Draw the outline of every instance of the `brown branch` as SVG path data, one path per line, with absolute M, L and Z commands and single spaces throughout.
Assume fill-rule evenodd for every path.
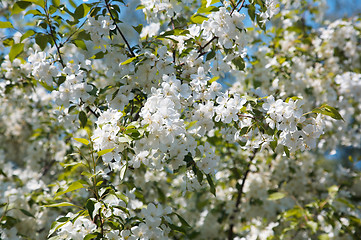
M 131 47 L 125 37 L 117 24 L 115 19 L 110 9 L 109 0 L 105 0 L 106 6 L 107 9 L 110 15 L 110 16 L 114 23 L 117 31 L 119 32 L 121 36 L 128 48 L 133 58 L 134 57 L 136 56 L 131 48 Z
M 46 15 L 47 23 L 50 29 L 50 35 L 54 43 L 54 44 L 56 47 L 58 54 L 59 57 L 59 61 L 63 68 L 65 67 L 65 65 L 61 55 L 60 48 L 56 41 L 55 35 L 51 25 L 51 23 L 48 10 L 47 7 L 47 0 L 45 3 L 45 8 L 44 8 Z
M 88 105 L 86 108 L 86 109 L 92 113 L 95 117 L 99 118 L 99 114 L 98 114 L 92 110 Z
M 198 56 L 196 59 L 197 59 L 207 53 L 205 52 L 203 52 L 206 47 L 213 41 L 216 39 L 218 39 L 217 35 L 216 37 L 215 35 L 212 39 L 207 42 L 204 46 L 200 46 L 200 48 L 198 50 L 199 55 Z
M 246 170 L 243 176 L 242 181 L 240 186 L 239 184 L 236 201 L 235 208 L 232 215 L 231 214 L 230 221 L 232 222 L 234 219 L 234 214 L 239 210 L 239 206 L 241 202 L 241 198 L 243 193 L 244 186 L 248 175 L 250 171 L 250 167 L 252 164 L 258 150 L 259 149 L 255 149 L 253 152 L 253 154 L 250 158 L 246 168 Z M 232 240 L 234 237 L 234 233 L 233 231 L 234 225 L 233 223 L 230 223 L 230 225 L 228 233 L 228 240 Z
M 42 171 L 42 176 L 45 176 L 49 171 L 56 161 L 54 160 L 53 160 L 49 162 L 42 168 L 41 173 Z
M 232 16 L 233 13 L 239 4 L 241 3 L 241 4 L 237 11 L 239 12 L 243 7 L 245 2 L 245 0 L 239 0 L 236 5 L 232 8 L 230 15 Z
M 176 59 L 176 53 L 175 44 L 173 44 L 173 52 L 172 50 L 173 56 L 173 62 L 175 65 Z M 171 21 L 172 29 L 175 30 L 174 20 L 172 16 Z

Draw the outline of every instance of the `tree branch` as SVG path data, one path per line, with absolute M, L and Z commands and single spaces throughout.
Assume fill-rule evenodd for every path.
M 200 46 L 199 50 L 198 51 L 199 55 L 198 55 L 197 59 L 207 53 L 202 51 L 210 44 L 210 43 L 216 39 L 218 39 L 217 35 L 216 37 L 215 35 L 212 39 L 207 42 L 204 46 Z
M 236 5 L 232 8 L 230 15 L 232 16 L 233 13 L 239 4 L 241 3 L 241 4 L 237 11 L 239 11 L 243 8 L 245 1 L 246 0 L 239 0 Z
M 50 29 L 50 35 L 54 43 L 54 44 L 56 47 L 58 54 L 59 57 L 59 61 L 63 68 L 65 67 L 65 65 L 61 55 L 60 48 L 56 41 L 55 35 L 51 25 L 51 23 L 48 10 L 47 5 L 47 0 L 45 3 L 45 10 L 44 8 L 46 15 L 47 23 Z
M 230 222 L 232 222 L 234 219 L 234 214 L 239 210 L 239 206 L 241 202 L 241 198 L 243 193 L 244 186 L 248 175 L 250 171 L 250 167 L 252 164 L 258 150 L 259 149 L 255 149 L 253 152 L 253 154 L 250 158 L 246 168 L 246 170 L 243 176 L 242 181 L 238 188 L 237 196 L 236 201 L 235 208 L 230 218 Z M 230 225 L 228 233 L 228 240 L 232 240 L 234 237 L 234 233 L 233 231 L 234 225 L 233 223 L 230 223 Z
M 122 32 L 117 24 L 115 19 L 110 9 L 109 0 L 105 0 L 106 6 L 107 9 L 110 15 L 110 16 L 114 23 L 117 31 L 119 32 L 121 36 L 128 48 L 133 58 L 134 57 L 136 56 L 130 46 L 128 42 Z

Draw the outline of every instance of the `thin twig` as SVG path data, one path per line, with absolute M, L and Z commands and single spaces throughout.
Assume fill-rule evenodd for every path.
M 45 3 L 45 7 L 44 11 L 45 10 L 47 22 L 49 26 L 50 30 L 50 36 L 51 36 L 58 53 L 59 59 L 59 61 L 64 69 L 65 65 L 62 58 L 59 45 L 57 44 L 56 40 L 55 35 L 52 28 L 50 19 L 49 14 L 47 7 L 48 4 L 46 3 L 49 1 L 46 1 Z
M 92 110 L 88 105 L 86 108 L 86 109 L 92 113 L 95 117 L 99 118 L 99 114 L 98 114 Z
M 127 46 L 133 58 L 134 57 L 136 56 L 130 46 L 128 42 L 122 32 L 117 24 L 115 19 L 110 9 L 109 4 L 109 0 L 105 0 L 106 6 L 107 9 L 110 15 L 110 16 L 114 23 L 117 30 L 120 34 Z
M 230 221 L 233 221 L 234 217 L 234 214 L 238 211 L 242 196 L 245 183 L 248 175 L 250 171 L 250 167 L 252 164 L 258 150 L 259 149 L 255 149 L 253 152 L 253 155 L 251 156 L 246 168 L 246 171 L 243 176 L 241 184 L 238 188 L 237 196 L 236 201 L 235 208 L 233 212 L 233 214 L 230 218 Z M 233 231 L 234 225 L 235 224 L 231 223 L 229 228 L 228 235 L 228 240 L 232 240 L 233 238 L 234 233 Z
M 176 54 L 175 43 L 173 46 L 173 52 L 172 50 L 173 56 L 173 62 L 175 65 L 176 59 Z M 171 19 L 172 30 L 175 30 L 175 27 L 173 17 Z
M 239 12 L 243 7 L 245 2 L 245 0 L 240 0 L 237 2 L 237 3 L 232 9 L 230 13 L 231 17 L 233 13 L 236 9 L 237 7 L 240 3 L 241 3 L 241 4 L 237 11 Z M 242 4 L 241 2 L 242 1 Z
M 198 55 L 197 59 L 207 53 L 203 51 L 210 43 L 216 39 L 218 39 L 217 35 L 216 37 L 215 35 L 212 39 L 207 42 L 204 46 L 200 46 L 199 50 L 198 51 L 199 55 Z

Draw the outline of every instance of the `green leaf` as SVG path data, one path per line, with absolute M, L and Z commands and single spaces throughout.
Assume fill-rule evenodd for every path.
M 26 210 L 24 209 L 20 209 L 21 212 L 27 216 L 34 218 L 35 218 L 33 214 L 32 214 Z
M 206 61 L 208 61 L 213 58 L 215 57 L 215 53 L 217 53 L 213 50 L 209 52 L 206 57 Z
M 82 3 L 84 4 L 79 5 L 76 9 L 73 15 L 73 17 L 77 20 L 82 18 L 86 16 L 89 12 L 91 8 L 88 4 Z
M 179 219 L 182 225 L 183 226 L 187 226 L 185 227 L 191 228 L 191 226 L 189 225 L 185 219 L 178 214 L 174 212 L 174 213 Z
M 94 202 L 90 199 L 88 199 L 85 206 L 88 211 L 90 217 L 92 218 L 94 209 Z
M 57 222 L 53 222 L 51 226 L 51 230 L 49 231 L 48 238 L 60 228 L 68 222 L 70 221 L 70 218 L 66 217 L 63 218 L 67 220 L 62 221 L 62 223 L 60 224 L 57 223 L 60 222 L 60 219 L 57 220 Z
M 295 96 L 291 97 L 289 97 L 284 101 L 288 103 L 291 98 L 293 101 L 294 101 L 302 99 L 302 98 Z
M 130 143 L 134 140 L 128 135 L 124 134 L 122 136 L 118 138 L 118 142 L 122 143 L 127 142 L 125 143 Z
M 214 6 L 210 6 L 208 7 L 202 7 L 197 10 L 197 13 L 200 14 L 210 14 L 212 12 L 218 11 L 219 9 L 219 8 Z
M 74 138 L 75 141 L 76 139 L 76 141 L 86 145 L 90 144 L 88 143 L 90 142 L 86 139 L 82 138 Z
M 209 19 L 205 16 L 198 14 L 196 14 L 191 17 L 191 21 L 196 24 L 199 24 L 204 23 L 202 22 Z
M 327 235 L 329 234 L 322 234 L 318 236 L 318 240 L 328 240 L 331 238 Z
M 13 28 L 13 24 L 12 26 L 11 22 L 6 22 L 0 21 L 0 28 Z
M 51 37 L 45 34 L 39 33 L 37 34 L 36 34 L 35 38 L 36 44 L 38 44 L 42 51 L 43 50 L 44 50 L 49 42 L 51 42 Z
M 90 233 L 86 235 L 83 239 L 84 240 L 86 240 L 95 239 L 99 234 L 94 233 Z
M 317 231 L 318 224 L 316 222 L 312 221 L 307 221 L 307 223 L 306 223 L 308 227 L 312 230 L 313 233 L 316 233 Z
M 125 61 L 121 63 L 121 65 L 125 65 L 130 63 L 134 61 L 136 58 L 137 60 L 137 57 L 133 57 L 131 58 L 130 58 Z
M 34 3 L 34 4 L 39 6 L 44 9 L 45 7 L 45 2 L 47 1 L 43 0 L 26 0 L 29 2 Z
M 138 5 L 136 8 L 136 10 L 140 10 L 145 8 L 145 6 L 143 5 Z
M 216 3 L 218 3 L 222 0 L 211 0 L 209 4 L 209 0 L 208 1 L 204 0 L 200 1 L 202 2 L 202 7 L 206 7 L 207 4 L 212 5 Z
M 271 194 L 270 194 L 268 198 L 268 200 L 278 200 L 283 198 L 287 195 L 284 193 L 280 192 L 276 192 Z
M 81 207 L 71 203 L 66 202 L 62 202 L 60 203 L 51 204 L 47 205 L 44 205 L 44 207 L 64 207 L 68 206 L 81 208 Z
M 203 174 L 201 170 L 200 172 L 199 168 L 196 172 L 197 179 L 200 184 L 202 183 L 203 179 Z
M 23 34 L 20 39 L 20 43 L 21 42 L 25 39 L 30 37 L 31 36 L 35 34 L 35 31 L 31 30 L 29 30 Z
M 83 40 L 75 39 L 76 40 L 72 40 L 72 44 L 73 43 L 79 48 L 83 50 L 87 50 L 86 44 L 85 44 Z
M 287 157 L 290 158 L 290 152 L 287 146 L 284 146 L 284 151 Z
M 127 163 L 123 165 L 120 170 L 120 180 L 123 180 L 125 176 L 127 168 L 128 168 L 128 164 Z
M 245 66 L 245 63 L 242 57 L 238 57 L 234 59 L 233 58 L 232 62 L 237 68 L 239 70 L 244 70 Z
M 60 5 L 60 0 L 52 0 L 53 5 L 57 7 Z
M 190 230 L 182 226 L 180 227 L 176 225 L 170 223 L 166 224 L 173 230 L 176 231 L 186 234 L 187 234 L 188 231 L 186 230 Z
M 77 168 L 81 166 L 85 166 L 86 168 L 86 165 L 82 162 L 74 162 L 66 164 L 60 163 L 60 166 L 61 164 L 64 168 L 71 167 L 72 167 L 73 171 L 76 167 Z
M 50 15 L 54 14 L 57 10 L 57 9 L 54 5 L 50 5 L 48 11 Z
M 216 196 L 216 191 L 214 183 L 210 174 L 205 175 L 207 176 L 207 180 L 210 186 L 210 190 L 213 195 Z
M 24 10 L 31 5 L 31 2 L 27 1 L 17 1 L 13 6 L 11 11 L 11 15 L 17 14 L 22 12 Z
M 30 9 L 32 10 L 28 10 L 25 14 L 25 17 L 27 15 L 31 15 L 29 14 L 36 16 L 41 15 L 39 16 L 43 16 L 45 15 L 38 10 L 36 9 Z
M 10 216 L 2 216 L 2 221 L 1 223 L 3 227 L 4 226 L 8 229 L 12 228 L 13 226 L 19 222 L 19 220 Z M 3 224 L 5 220 L 5 224 L 3 225 Z
M 86 125 L 87 121 L 87 116 L 85 112 L 81 111 L 80 110 L 78 117 L 81 124 L 81 126 L 83 129 Z
M 84 188 L 83 184 L 82 184 L 78 181 L 77 181 L 73 183 L 64 191 L 61 191 L 57 193 L 56 192 L 55 198 L 64 194 L 70 192 L 83 188 Z
M 115 148 L 100 150 L 102 151 L 97 152 L 98 156 L 101 156 L 111 152 L 116 148 L 114 147 Z
M 341 120 L 344 121 L 344 120 L 338 111 L 334 108 L 326 104 L 324 104 L 320 107 L 316 108 L 311 111 L 314 113 L 318 113 L 329 116 L 337 120 Z
M 4 39 L 3 42 L 2 42 L 5 47 L 8 47 L 13 45 L 14 44 L 14 40 L 11 38 L 6 38 L 8 39 Z
M 291 209 L 283 213 L 283 216 L 286 218 L 288 218 L 292 216 L 301 217 L 302 215 L 301 209 L 297 208 L 292 208 L 294 209 Z
M 213 82 L 218 80 L 220 77 L 218 76 L 216 76 L 212 78 L 209 80 L 209 83 L 213 83 Z
M 11 62 L 18 56 L 23 52 L 24 44 L 25 43 L 20 43 L 16 44 L 12 45 L 12 46 L 9 53 L 9 59 Z
M 255 9 L 254 5 L 250 4 L 249 6 L 248 4 L 248 13 L 252 21 L 256 20 L 255 19 L 256 14 L 255 13 L 256 9 Z
M 143 28 L 143 26 L 144 25 L 140 24 L 139 25 L 135 27 L 133 25 L 133 27 L 138 33 L 139 34 L 140 34 Z

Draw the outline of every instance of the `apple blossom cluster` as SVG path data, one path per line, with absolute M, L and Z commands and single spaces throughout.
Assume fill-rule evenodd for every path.
M 95 202 L 92 214 L 91 219 L 71 213 L 69 213 L 65 216 L 58 217 L 58 223 L 54 226 L 58 229 L 57 234 L 58 239 L 70 240 L 77 239 L 84 239 L 99 229 L 92 219 L 100 218 L 100 216 L 104 218 L 113 218 L 114 216 L 117 218 L 126 219 L 129 214 L 131 218 L 135 218 L 142 221 L 137 225 L 130 228 L 119 231 L 116 231 L 110 228 L 103 229 L 103 233 L 107 239 L 113 240 L 118 239 L 121 237 L 132 240 L 141 239 L 150 239 L 154 238 L 161 239 L 168 239 L 168 235 L 171 229 L 167 226 L 167 223 L 173 223 L 169 215 L 173 213 L 171 207 L 165 207 L 161 204 L 156 204 L 150 203 L 147 207 L 143 207 L 140 212 L 137 213 L 132 210 L 127 213 L 120 209 L 125 209 L 127 206 L 132 207 L 129 203 L 127 204 L 116 196 L 114 195 L 108 195 L 103 201 L 99 202 L 91 198 L 87 201 Z
M 346 66 L 351 69 L 360 67 L 360 55 L 361 47 L 359 44 L 359 39 L 361 38 L 361 34 L 358 29 L 361 25 L 361 23 L 355 19 L 356 20 L 348 21 L 337 20 L 331 23 L 325 28 L 320 29 L 320 39 L 315 40 L 316 48 L 317 53 L 320 58 L 325 59 L 325 63 L 326 67 L 334 68 L 335 71 L 340 72 L 340 64 L 344 64 Z M 337 56 L 334 56 L 335 52 L 339 51 L 341 53 Z
M 94 46 L 99 46 L 103 52 L 107 50 L 106 49 L 105 46 L 109 45 L 111 42 L 111 38 L 107 37 L 109 34 L 109 30 L 114 30 L 115 26 L 113 22 L 108 15 L 104 16 L 99 16 L 97 20 L 89 15 L 88 15 L 86 24 L 84 26 L 84 30 L 90 33 L 91 38 L 92 42 L 90 43 L 96 45 Z
M 295 101 L 291 98 L 287 103 L 280 100 L 275 101 L 273 96 L 267 97 L 267 102 L 263 104 L 263 108 L 267 113 L 269 117 L 265 119 L 271 129 L 275 128 L 282 131 L 279 137 L 279 143 L 289 148 L 290 151 L 293 152 L 297 150 L 312 149 L 316 147 L 316 141 L 323 133 L 323 124 L 322 120 L 319 115 L 316 119 L 312 118 L 311 122 L 307 122 L 301 107 L 304 101 L 300 100 L 299 99 Z M 299 130 L 300 127 L 303 130 Z
M 225 7 L 220 7 L 219 10 L 208 15 L 208 20 L 204 21 L 201 27 L 203 30 L 202 35 L 206 41 L 210 41 L 214 37 L 218 38 L 219 43 L 225 48 L 228 49 L 234 48 L 234 43 L 240 47 L 240 49 L 245 48 L 247 41 L 247 36 L 244 32 L 245 30 L 244 23 L 245 15 L 238 12 L 234 12 L 231 14 L 227 11 Z
M 264 24 L 268 21 L 276 14 L 279 12 L 279 6 L 280 4 L 278 0 L 266 0 L 265 3 L 265 5 L 267 9 L 266 11 L 260 13 L 259 16 L 263 19 L 260 21 Z
M 29 56 L 28 60 L 29 62 L 32 66 L 32 75 L 38 80 L 46 83 L 47 85 L 52 86 L 53 84 L 53 78 L 57 76 L 59 72 L 58 68 L 53 63 L 47 56 L 45 52 L 35 52 L 35 53 L 30 56 Z
M 54 98 L 55 98 L 58 105 L 68 109 L 70 105 L 81 105 L 90 101 L 94 98 L 89 93 L 93 88 L 92 86 L 86 83 L 85 78 L 85 73 L 81 70 L 75 74 L 67 75 L 65 80 L 60 86 L 58 91 L 53 91 Z

